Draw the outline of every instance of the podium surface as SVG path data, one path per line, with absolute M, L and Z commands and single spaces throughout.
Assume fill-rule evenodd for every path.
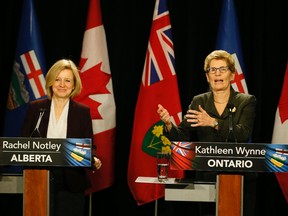
M 46 216 L 50 214 L 50 202 L 49 204 L 50 196 L 50 184 L 49 169 L 55 167 L 91 167 L 92 155 L 92 140 L 89 138 L 71 138 L 63 139 L 35 138 L 17 137 L 19 138 L 2 137 L 0 140 L 0 165 L 24 166 L 22 190 L 23 192 L 23 216 L 33 216 L 37 215 L 42 216 Z
M 243 173 L 266 172 L 288 172 L 288 144 L 254 143 L 238 143 L 204 142 L 187 142 L 171 141 L 171 165 L 172 169 L 185 170 L 208 171 L 217 172 L 217 195 L 216 216 L 222 216 L 231 215 L 239 216 L 243 214 Z M 185 154 L 179 154 L 179 152 L 185 152 Z M 181 162 L 185 160 L 185 164 Z
M 181 179 L 172 178 L 168 178 L 166 181 L 160 182 L 159 182 L 157 177 L 143 177 L 141 176 L 137 178 L 135 182 L 141 183 L 164 184 L 165 184 L 165 200 L 170 201 L 193 201 L 200 202 L 198 201 L 205 202 L 215 202 L 216 200 L 216 183 L 214 182 L 197 182 L 190 180 L 181 183 Z

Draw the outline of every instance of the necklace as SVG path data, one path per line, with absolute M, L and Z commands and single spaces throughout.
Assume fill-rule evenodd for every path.
M 228 102 L 228 101 L 223 102 L 219 102 L 215 100 L 214 99 L 214 103 L 220 104 L 224 104 Z
M 224 93 L 220 95 L 219 94 L 217 95 L 213 95 L 213 97 L 214 103 L 219 104 L 227 104 L 229 100 L 230 92 L 229 93 L 227 92 L 225 93 Z M 218 101 L 216 99 L 217 97 Z

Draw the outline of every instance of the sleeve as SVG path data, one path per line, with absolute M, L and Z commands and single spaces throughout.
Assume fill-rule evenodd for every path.
M 248 142 L 252 135 L 256 113 L 256 97 L 252 95 L 248 96 L 244 98 L 243 102 L 241 103 L 239 107 L 240 109 L 238 121 L 233 129 L 238 142 Z
M 35 121 L 35 113 L 37 113 L 35 107 L 32 106 L 31 103 L 29 103 L 27 108 L 26 111 L 23 124 L 21 129 L 21 133 L 20 136 L 25 137 L 30 137 L 36 124 Z
M 94 140 L 93 127 L 92 120 L 90 112 L 90 108 L 89 107 L 85 107 L 83 117 L 83 136 L 86 138 L 91 138 L 92 146 L 92 159 L 93 161 L 94 157 L 97 157 L 96 150 L 96 145 L 94 144 Z
M 183 119 L 179 125 L 177 126 L 176 127 L 173 123 L 171 129 L 168 133 L 165 129 L 163 134 L 171 141 L 189 141 L 194 140 L 193 137 L 197 135 L 195 135 L 196 129 L 191 127 L 190 125 L 191 124 L 187 122 L 187 119 L 184 114 L 184 116 Z M 194 97 L 193 99 L 187 110 L 190 109 L 196 109 L 196 107 L 194 104 Z

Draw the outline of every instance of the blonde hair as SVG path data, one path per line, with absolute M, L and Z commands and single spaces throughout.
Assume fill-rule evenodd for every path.
M 46 76 L 46 82 L 45 86 L 48 98 L 51 99 L 53 95 L 52 86 L 60 72 L 64 70 L 64 69 L 68 69 L 72 71 L 74 79 L 74 88 L 70 95 L 70 98 L 72 98 L 79 94 L 81 92 L 82 88 L 82 84 L 78 69 L 74 62 L 72 60 L 66 59 L 61 59 L 54 63 L 52 67 L 49 70 Z
M 211 52 L 206 58 L 204 62 L 204 71 L 207 72 L 210 66 L 210 64 L 213 59 L 222 60 L 226 61 L 227 65 L 232 73 L 234 73 L 236 72 L 235 63 L 234 59 L 231 54 L 224 50 L 214 50 L 216 51 Z

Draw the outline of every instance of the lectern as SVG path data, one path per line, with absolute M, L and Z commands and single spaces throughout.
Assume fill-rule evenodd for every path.
M 241 216 L 243 211 L 242 209 L 243 185 L 243 179 L 242 175 L 228 174 L 221 174 L 217 176 L 217 182 L 211 182 L 183 181 L 183 182 L 171 179 L 165 183 L 165 201 L 179 201 L 202 202 L 216 202 L 216 216 L 225 216 L 230 215 L 237 216 Z M 140 182 L 142 178 L 138 178 L 138 182 Z M 142 179 L 142 183 L 144 182 Z
M 89 138 L 75 138 L 59 139 L 37 138 L 12 138 L 4 137 L 0 139 L 0 165 L 20 165 L 25 167 L 23 173 L 24 180 L 23 199 L 23 208 L 24 206 L 23 215 L 26 216 L 46 216 L 50 214 L 49 197 L 49 169 L 55 167 L 91 167 L 92 155 L 91 148 L 92 150 L 92 140 Z
M 217 175 L 217 191 L 216 212 L 218 216 L 226 216 L 228 215 L 239 216 L 243 215 L 243 207 L 242 203 L 243 199 L 243 177 L 242 175 L 230 174 L 219 174 L 221 175 Z
M 232 215 L 235 216 L 243 216 L 243 173 L 250 172 L 288 172 L 288 159 L 287 155 L 288 149 L 288 144 L 244 143 L 194 142 L 181 142 L 175 141 L 170 145 L 173 146 L 171 156 L 171 168 L 174 169 L 190 170 L 207 171 L 212 171 L 218 173 L 217 175 L 215 199 L 216 205 L 216 216 L 223 216 Z M 179 200 L 179 191 L 174 190 L 175 200 Z M 168 183 L 166 188 L 172 189 L 171 188 Z M 172 200 L 170 193 L 169 195 L 169 200 Z M 207 191 L 203 190 L 201 191 L 207 194 Z M 186 199 L 185 201 L 192 201 Z
M 24 176 L 24 180 L 23 203 L 23 215 L 26 216 L 33 216 L 38 215 L 42 216 L 50 215 L 50 211 L 49 206 L 50 208 L 49 196 L 50 198 L 49 191 L 49 171 L 45 169 L 25 169 L 23 174 Z

